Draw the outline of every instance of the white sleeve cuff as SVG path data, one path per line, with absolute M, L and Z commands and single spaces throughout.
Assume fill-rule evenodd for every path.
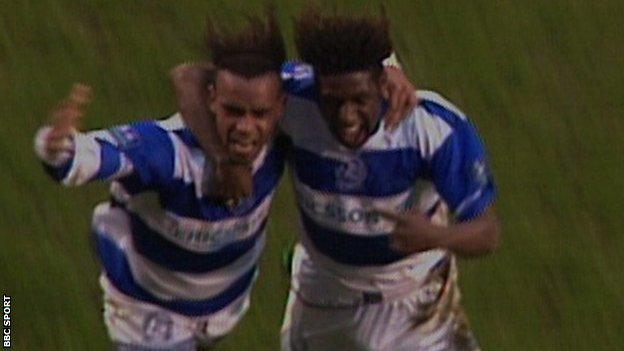
M 52 155 L 46 152 L 46 144 L 48 136 L 52 130 L 52 126 L 45 126 L 40 128 L 37 132 L 35 136 L 34 143 L 34 149 L 37 156 L 45 163 L 50 166 L 55 167 L 59 167 L 66 164 L 68 162 L 70 162 L 73 156 L 73 152 L 67 151 L 63 151 Z M 75 149 L 73 141 L 71 138 L 66 138 L 65 143 L 66 141 L 68 149 Z

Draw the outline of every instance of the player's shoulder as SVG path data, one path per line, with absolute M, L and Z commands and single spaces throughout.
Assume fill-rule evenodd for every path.
M 125 124 L 117 125 L 102 131 L 98 133 L 108 135 L 107 139 L 111 139 L 121 150 L 127 150 L 139 147 L 150 147 L 157 146 L 161 147 L 170 143 L 172 132 L 177 132 L 187 130 L 179 113 L 177 113 L 162 119 L 150 119 L 140 120 Z
M 468 122 L 468 118 L 459 108 L 438 92 L 427 90 L 418 90 L 417 93 L 419 100 L 418 104 L 412 111 L 412 118 L 423 118 L 423 116 L 433 119 L 441 123 L 445 123 L 452 127 L 461 125 Z
M 468 120 L 464 113 L 447 99 L 440 94 L 436 92 L 428 90 L 419 90 L 417 93 L 419 98 L 419 102 L 409 113 L 409 114 L 399 126 L 400 132 L 396 134 L 396 138 L 400 138 L 405 143 L 416 146 L 421 149 L 431 150 L 435 149 L 457 131 L 465 130 Z
M 181 114 L 178 112 L 174 113 L 174 114 L 164 118 L 152 121 L 159 127 L 164 130 L 174 132 L 184 130 L 187 128 L 185 124 Z

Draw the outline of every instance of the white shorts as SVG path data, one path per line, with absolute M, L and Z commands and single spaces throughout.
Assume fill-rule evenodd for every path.
M 460 294 L 457 285 L 457 271 L 452 257 L 444 261 L 442 265 L 434 269 L 429 276 L 410 289 L 402 288 L 400 292 L 375 293 L 344 289 L 324 273 L 310 274 L 310 270 L 320 270 L 308 256 L 299 244 L 294 254 L 292 283 L 281 332 L 282 350 L 305 351 L 357 350 L 394 351 L 427 351 L 450 350 L 474 351 L 479 349 L 460 304 Z M 300 276 L 301 272 L 307 272 L 305 277 Z
M 100 283 L 104 293 L 104 319 L 110 337 L 119 351 L 150 351 L 154 350 L 173 351 L 195 351 L 198 345 L 209 346 L 213 344 L 232 330 L 245 314 L 249 307 L 249 301 L 251 288 L 229 305 L 217 312 L 206 316 L 192 317 L 181 315 L 159 306 L 137 300 L 122 293 L 114 287 L 105 274 L 101 274 Z

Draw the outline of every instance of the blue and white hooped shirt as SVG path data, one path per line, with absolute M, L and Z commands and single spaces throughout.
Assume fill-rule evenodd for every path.
M 455 221 L 466 221 L 478 216 L 495 200 L 495 189 L 483 143 L 474 126 L 463 113 L 436 92 L 418 91 L 420 102 L 392 133 L 384 131 L 384 121 L 362 147 L 352 150 L 340 145 L 332 135 L 321 115 L 315 99 L 314 74 L 311 66 L 293 62 L 284 65 L 283 79 L 285 88 L 291 96 L 281 130 L 292 140 L 292 154 L 293 178 L 300 214 L 304 247 L 313 254 L 319 254 L 339 264 L 350 266 L 381 266 L 398 262 L 406 256 L 389 248 L 389 235 L 393 224 L 379 217 L 374 210 L 380 208 L 401 211 L 416 205 L 420 200 L 415 185 L 418 180 L 430 181 L 441 198 L 448 205 Z

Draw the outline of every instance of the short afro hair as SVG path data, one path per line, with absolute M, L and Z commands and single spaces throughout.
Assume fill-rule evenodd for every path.
M 382 61 L 392 53 L 392 43 L 389 33 L 389 22 L 383 10 L 381 17 L 374 17 L 370 15 L 363 15 L 356 17 L 349 15 L 325 15 L 320 13 L 318 9 L 311 7 L 300 15 L 295 22 L 295 38 L 297 49 L 302 60 L 312 65 L 319 74 L 331 75 L 369 70 L 381 71 Z
M 257 16 L 249 16 L 247 25 L 243 29 L 235 31 L 227 31 L 224 27 L 218 28 L 210 17 L 207 22 L 206 37 L 206 42 L 212 62 L 218 69 L 224 69 L 248 78 L 252 78 L 270 72 L 280 73 L 282 65 L 286 58 L 285 44 L 276 17 L 274 7 L 270 6 L 266 8 L 266 16 L 264 20 Z

